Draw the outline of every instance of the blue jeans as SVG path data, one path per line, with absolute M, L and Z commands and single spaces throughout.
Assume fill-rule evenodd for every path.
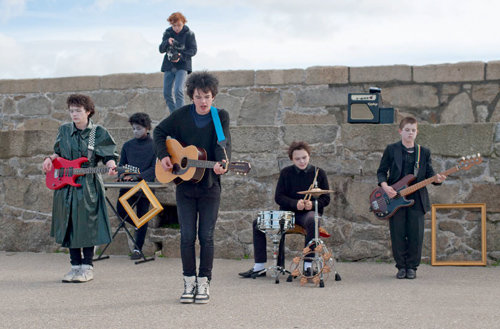
M 164 74 L 164 88 L 163 92 L 166 103 L 171 113 L 184 105 L 184 86 L 187 74 L 187 70 L 178 70 L 174 68 L 170 71 L 166 71 Z M 173 89 L 175 89 L 175 101 L 172 93 Z
M 200 262 L 198 274 L 199 277 L 206 277 L 211 281 L 214 253 L 214 231 L 220 203 L 220 196 L 221 190 L 219 184 L 214 184 L 210 189 L 203 186 L 185 182 L 176 187 L 176 196 L 178 215 L 181 232 L 181 254 L 184 276 L 196 276 L 196 258 L 195 245 L 196 237 L 198 236 L 200 248 Z

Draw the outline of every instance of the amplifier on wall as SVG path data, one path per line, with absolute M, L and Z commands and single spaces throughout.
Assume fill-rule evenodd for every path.
M 381 97 L 380 95 L 381 89 L 376 87 L 370 87 L 370 93 L 348 93 L 348 123 L 394 123 L 394 108 L 384 108 L 380 107 L 381 101 Z
M 379 123 L 379 117 L 380 113 L 379 108 L 379 93 L 348 93 L 348 123 Z

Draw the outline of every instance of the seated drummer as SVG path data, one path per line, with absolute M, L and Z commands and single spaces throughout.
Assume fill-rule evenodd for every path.
M 307 190 L 314 186 L 313 183 L 316 176 L 317 187 L 324 190 L 329 190 L 329 185 L 325 171 L 310 164 L 311 147 L 304 141 L 294 142 L 289 146 L 288 155 L 293 164 L 281 170 L 275 193 L 275 202 L 280 206 L 280 210 L 285 211 L 291 211 L 295 213 L 295 224 L 303 227 L 306 231 L 305 246 L 314 238 L 314 231 L 315 227 L 314 218 L 315 209 L 313 200 L 309 200 L 297 192 Z M 267 275 L 265 265 L 267 260 L 266 243 L 266 237 L 264 233 L 257 228 L 257 220 L 253 220 L 254 265 L 252 269 L 238 274 L 245 278 Z M 329 194 L 323 194 L 318 199 L 318 212 L 321 216 L 323 212 L 323 208 L 329 204 L 330 198 Z M 310 270 L 311 262 L 304 262 L 304 269 L 307 274 Z

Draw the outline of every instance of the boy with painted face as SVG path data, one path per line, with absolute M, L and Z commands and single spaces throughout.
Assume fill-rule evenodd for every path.
M 377 176 L 379 184 L 390 198 L 394 198 L 398 194 L 391 186 L 410 173 L 416 176 L 413 184 L 422 181 L 435 175 L 431 161 L 431 153 L 429 149 L 420 146 L 415 143 L 418 131 L 416 118 L 406 116 L 400 123 L 398 131 L 401 137 L 401 141 L 388 145 L 384 152 L 377 172 Z M 406 197 L 415 201 L 412 206 L 399 209 L 389 220 L 393 255 L 398 269 L 396 277 L 400 279 L 406 278 L 411 279 L 416 279 L 416 271 L 421 259 L 423 237 L 424 231 L 424 214 L 430 210 L 430 203 L 427 189 L 425 187 Z M 445 180 L 446 176 L 437 174 L 437 185 Z
M 154 171 L 156 160 L 152 138 L 150 137 L 149 132 L 151 129 L 151 120 L 148 114 L 139 112 L 132 115 L 129 119 L 129 123 L 131 124 L 134 138 L 126 142 L 123 146 L 120 157 L 119 166 L 128 165 L 138 167 L 140 171 L 140 175 L 126 175 L 121 179 L 124 181 L 138 181 L 143 179 L 150 182 L 155 181 L 155 175 Z M 135 231 L 135 235 L 136 245 L 130 257 L 132 260 L 141 259 L 141 253 L 148 227 L 148 223 L 146 223 Z M 150 202 L 144 195 L 137 193 L 127 200 L 131 205 L 138 199 L 136 206 L 136 213 L 139 218 L 149 211 Z M 127 214 L 120 202 L 117 202 L 117 211 L 122 218 L 126 217 L 129 223 L 134 224 Z M 129 189 L 121 189 L 119 197 L 126 193 Z

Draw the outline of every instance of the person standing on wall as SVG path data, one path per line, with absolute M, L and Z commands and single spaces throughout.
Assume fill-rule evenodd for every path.
M 195 35 L 185 24 L 187 21 L 184 15 L 178 11 L 169 16 L 167 20 L 172 27 L 167 28 L 163 35 L 162 41 L 159 47 L 160 53 L 165 53 L 161 69 L 161 72 L 164 72 L 164 87 L 163 91 L 165 100 L 170 112 L 171 113 L 184 105 L 184 86 L 187 75 L 192 72 L 192 62 L 191 58 L 197 54 L 197 47 Z

